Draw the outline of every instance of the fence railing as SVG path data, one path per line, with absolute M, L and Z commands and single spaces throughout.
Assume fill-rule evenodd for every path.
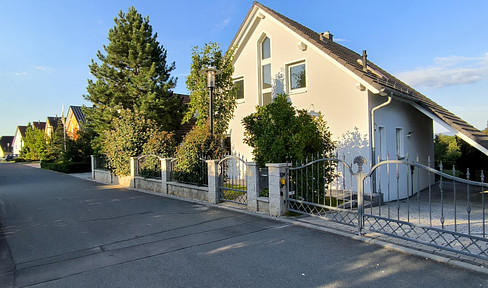
M 108 161 L 105 155 L 98 155 L 94 156 L 94 168 L 98 170 L 110 170 L 109 162 Z
M 470 174 L 468 169 L 466 179 L 456 178 L 457 172 L 454 167 L 448 174 L 444 172 L 441 163 L 439 171 L 430 167 L 430 162 L 426 165 L 405 160 L 387 160 L 380 162 L 371 168 L 369 173 L 364 173 L 362 169 L 366 159 L 357 156 L 353 164 L 358 164 L 358 170 L 355 174 L 343 160 L 330 158 L 319 159 L 287 169 L 287 210 L 322 217 L 356 227 L 361 234 L 367 231 L 376 232 L 420 243 L 447 250 L 482 258 L 488 258 L 488 237 L 486 208 L 488 183 L 484 183 L 484 172 L 481 171 L 480 182 L 469 180 Z
M 194 185 L 201 186 L 208 186 L 208 169 L 206 161 L 208 157 L 200 157 L 198 162 L 193 165 L 179 165 L 177 158 L 173 158 L 170 163 L 170 181 L 175 181 L 181 183 Z
M 161 179 L 162 172 L 161 167 L 161 161 L 162 157 L 155 155 L 144 155 L 137 157 L 137 168 L 135 172 L 135 176 L 138 176 L 146 178 L 155 179 Z

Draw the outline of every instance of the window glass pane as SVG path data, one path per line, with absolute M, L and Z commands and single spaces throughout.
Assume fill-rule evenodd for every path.
M 242 79 L 235 81 L 235 85 L 236 85 L 238 90 L 237 91 L 237 99 L 244 99 L 244 80 Z
M 262 78 L 263 84 L 262 82 L 263 89 L 271 88 L 272 87 L 271 82 L 271 64 L 267 64 L 263 66 L 262 67 Z
M 379 140 L 379 152 L 380 160 L 386 160 L 386 137 L 385 128 L 383 127 L 379 127 Z
M 397 155 L 398 157 L 402 157 L 404 156 L 403 147 L 403 129 L 401 128 L 397 128 L 396 131 L 396 147 Z
M 262 43 L 262 59 L 266 59 L 270 58 L 270 40 L 267 36 Z
M 302 64 L 293 66 L 290 67 L 290 87 L 293 91 L 293 89 L 304 88 L 306 87 L 306 76 L 305 63 Z
M 269 93 L 264 93 L 262 94 L 263 98 L 262 100 L 263 106 L 270 104 L 272 101 L 272 99 L 271 92 L 267 92 Z

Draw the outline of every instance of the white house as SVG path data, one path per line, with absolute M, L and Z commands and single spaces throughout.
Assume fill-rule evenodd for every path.
M 24 143 L 23 144 L 23 139 L 25 136 L 25 132 L 27 128 L 27 126 L 17 126 L 12 143 L 13 149 L 13 154 L 17 156 L 19 155 Z
M 367 59 L 366 50 L 359 54 L 335 42 L 331 33 L 317 33 L 255 1 L 230 45 L 237 45 L 234 63 L 234 78 L 240 89 L 234 118 L 229 125 L 232 149 L 251 158 L 251 148 L 243 143 L 244 129 L 241 123 L 242 118 L 255 111 L 255 106 L 269 104 L 278 93 L 286 93 L 296 108 L 322 112 L 335 140 L 340 140 L 349 133 L 354 132 L 364 135 L 365 144 L 359 151 L 355 151 L 349 157 L 361 155 L 367 159 L 368 163 L 375 163 L 377 158 L 386 159 L 387 155 L 391 158 L 403 158 L 409 155 L 411 160 L 418 156 L 425 165 L 429 155 L 433 160 L 433 120 L 448 128 L 469 143 L 488 155 L 488 137 L 461 119 L 405 84 Z M 345 159 L 350 163 L 353 159 Z

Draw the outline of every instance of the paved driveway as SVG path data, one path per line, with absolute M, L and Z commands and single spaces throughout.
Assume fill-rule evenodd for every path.
M 401 254 L 351 239 L 282 222 L 208 206 L 140 193 L 112 186 L 108 186 L 58 173 L 15 164 L 0 164 L 0 219 L 5 240 L 0 242 L 0 287 L 488 287 L 488 275 L 456 268 L 417 257 Z

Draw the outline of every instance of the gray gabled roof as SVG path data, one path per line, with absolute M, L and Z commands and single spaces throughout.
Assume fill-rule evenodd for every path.
M 378 74 L 371 71 L 365 72 L 363 68 L 361 55 L 333 41 L 321 36 L 322 35 L 285 16 L 255 1 L 232 42 L 234 43 L 247 20 L 256 6 L 275 18 L 281 23 L 308 41 L 322 51 L 330 56 L 349 70 L 380 91 L 385 91 L 389 96 L 392 91 L 392 98 L 419 106 L 436 116 L 447 124 L 452 128 L 483 147 L 488 150 L 488 136 L 465 121 L 417 91 L 368 60 L 368 66 Z
M 85 116 L 82 110 L 82 106 L 70 106 L 70 108 L 72 111 L 72 112 L 80 125 L 85 123 L 86 121 Z

